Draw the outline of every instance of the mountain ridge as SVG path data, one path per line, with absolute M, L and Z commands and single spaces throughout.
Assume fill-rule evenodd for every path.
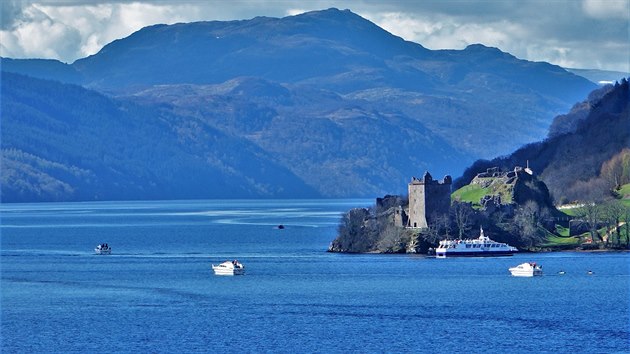
M 458 174 L 475 159 L 504 153 L 546 135 L 552 117 L 567 110 L 595 87 L 593 83 L 551 64 L 528 62 L 495 48 L 474 44 L 463 50 L 431 50 L 393 35 L 350 11 L 331 9 L 280 18 L 259 17 L 251 20 L 202 22 L 150 26 L 107 45 L 98 53 L 70 64 L 2 59 L 2 70 L 80 84 L 85 88 L 103 93 L 119 104 L 142 108 L 141 118 L 151 120 L 146 115 L 167 117 L 171 125 L 161 128 L 185 130 L 199 138 L 208 128 L 237 145 L 275 166 L 272 170 L 296 177 L 316 195 L 331 197 L 368 196 L 401 192 L 395 189 L 419 170 L 428 169 L 438 174 Z M 241 155 L 230 168 L 248 171 Z M 209 168 L 201 158 L 190 163 L 199 168 Z M 152 132 L 141 139 L 156 139 L 161 132 Z M 252 182 L 256 185 L 257 175 L 245 173 Z M 202 156 L 213 156 L 211 152 L 198 150 Z M 226 151 L 222 158 L 230 160 L 230 153 Z

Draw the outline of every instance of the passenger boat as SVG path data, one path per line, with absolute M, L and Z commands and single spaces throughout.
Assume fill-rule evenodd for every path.
M 243 275 L 245 271 L 244 265 L 236 260 L 232 261 L 226 261 L 218 265 L 212 265 L 212 268 L 216 276 L 217 275 Z
M 526 262 L 528 263 L 523 263 L 515 267 L 509 268 L 509 270 L 513 276 L 524 277 L 529 277 L 538 276 L 542 275 L 542 266 L 537 264 L 533 262 Z
M 484 235 L 483 229 L 481 227 L 479 238 L 475 239 L 455 240 L 446 240 L 440 241 L 438 246 L 435 250 L 436 258 L 457 257 L 464 257 L 462 256 L 473 257 L 500 256 L 510 256 L 519 251 L 516 248 L 505 243 L 500 243 L 492 240 Z
M 112 250 L 107 243 L 103 243 L 96 246 L 96 247 L 94 250 L 97 255 L 110 255 L 112 251 Z

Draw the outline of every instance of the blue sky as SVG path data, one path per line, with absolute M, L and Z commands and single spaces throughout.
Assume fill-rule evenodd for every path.
M 68 62 L 96 53 L 106 44 L 116 39 L 125 37 L 145 26 L 160 23 L 190 22 L 194 21 L 247 19 L 257 16 L 283 17 L 307 11 L 324 9 L 332 7 L 351 10 L 394 34 L 432 49 L 462 49 L 470 44 L 479 43 L 499 48 L 520 58 L 536 61 L 544 61 L 570 68 L 588 68 L 630 72 L 630 0 L 496 0 L 492 1 L 438 0 L 415 1 L 411 0 L 352 0 L 340 1 L 318 0 L 260 0 L 256 1 L 218 0 L 1 0 L 0 56 L 17 58 L 53 58 Z

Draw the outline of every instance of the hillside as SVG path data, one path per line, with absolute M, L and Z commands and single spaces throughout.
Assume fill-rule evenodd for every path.
M 527 145 L 504 157 L 496 158 L 490 161 L 480 160 L 467 169 L 462 178 L 454 183 L 458 187 L 469 183 L 476 174 L 490 167 L 497 166 L 504 168 L 529 161 L 529 165 L 547 185 L 556 202 L 579 200 L 595 197 L 592 193 L 606 191 L 596 187 L 602 165 L 624 149 L 630 147 L 630 93 L 628 89 L 628 81 L 624 79 L 615 85 L 604 89 L 603 97 L 600 90 L 593 95 L 600 98 L 591 102 L 586 101 L 580 105 L 584 109 L 578 109 L 574 113 L 559 117 L 562 123 L 555 123 L 551 126 L 564 126 L 564 133 L 554 134 L 542 142 Z
M 222 133 L 208 126 L 134 104 L 115 100 L 77 86 L 30 78 L 14 74 L 2 73 L 2 181 L 2 202 L 144 199 L 277 197 L 310 197 L 319 195 L 290 172 L 273 162 L 267 154 L 253 145 Z
M 106 94 L 111 102 L 135 107 L 154 116 L 173 117 L 166 120 L 179 122 L 176 126 L 188 125 L 193 134 L 206 134 L 198 126 L 230 139 L 232 149 L 222 155 L 200 149 L 196 154 L 217 156 L 239 174 L 252 176 L 247 164 L 231 163 L 230 158 L 243 162 L 243 155 L 255 156 L 272 166 L 262 174 L 279 181 L 288 175 L 296 176 L 305 187 L 304 192 L 330 197 L 369 196 L 399 192 L 391 187 L 403 184 L 415 171 L 429 169 L 438 174 L 458 174 L 475 159 L 503 154 L 545 135 L 553 116 L 566 111 L 595 87 L 593 83 L 554 65 L 525 61 L 494 48 L 474 44 L 463 50 L 431 50 L 393 35 L 348 10 L 330 9 L 281 18 L 260 17 L 241 21 L 219 21 L 151 26 L 107 45 L 98 53 L 68 65 L 54 61 L 2 59 L 2 71 L 79 84 L 86 88 Z M 13 144 L 27 146 L 32 139 L 28 129 L 15 136 Z M 243 185 L 239 179 L 224 179 L 218 174 L 221 181 L 237 191 Z M 253 194 L 282 196 L 276 189 L 253 188 Z M 144 162 L 125 159 L 126 169 L 146 166 Z M 148 129 L 143 138 L 151 141 L 164 133 Z M 122 148 L 131 151 L 136 147 L 132 141 L 121 140 Z M 191 170 L 204 163 L 203 159 L 189 161 Z M 86 126 L 102 124 L 88 121 L 89 115 L 84 122 Z M 23 167 L 34 167 L 35 162 L 28 160 Z M 48 95 L 43 89 L 32 95 Z M 274 178 L 275 171 L 284 171 Z

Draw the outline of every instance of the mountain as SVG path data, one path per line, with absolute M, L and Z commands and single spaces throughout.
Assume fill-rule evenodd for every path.
M 37 78 L 52 80 L 66 83 L 79 84 L 82 82 L 82 77 L 76 69 L 70 65 L 53 59 L 21 59 L 1 58 L 0 61 L 2 71 L 5 72 L 19 73 Z
M 261 162 L 268 162 L 297 178 L 315 194 L 331 197 L 369 196 L 401 192 L 397 189 L 414 174 L 429 170 L 438 175 L 456 175 L 475 159 L 497 156 L 545 136 L 552 118 L 583 99 L 596 85 L 557 66 L 521 60 L 496 48 L 472 45 L 463 50 L 431 50 L 393 35 L 348 10 L 327 9 L 283 18 L 258 17 L 250 20 L 201 22 L 150 26 L 105 46 L 99 53 L 69 64 L 54 61 L 2 59 L 2 71 L 81 85 L 85 88 L 105 94 L 114 105 L 132 105 L 136 109 L 177 122 L 202 127 L 232 140 L 236 152 L 256 150 Z M 247 165 L 233 164 L 235 170 L 249 169 Z M 21 144 L 26 147 L 30 137 L 23 134 Z M 155 138 L 148 131 L 144 139 Z
M 228 136 L 206 125 L 135 104 L 113 99 L 78 86 L 31 78 L 11 73 L 2 73 L 2 132 L 2 202 L 144 199 L 287 197 L 312 197 L 320 195 L 294 175 L 274 162 L 268 154 L 246 141 Z
M 556 201 L 561 202 L 587 199 L 608 190 L 613 186 L 601 188 L 599 177 L 602 166 L 625 149 L 630 147 L 630 94 L 628 81 L 624 79 L 619 83 L 598 90 L 589 95 L 590 99 L 578 104 L 571 113 L 557 117 L 563 122 L 551 125 L 564 129 L 551 135 L 545 140 L 527 145 L 506 156 L 489 160 L 479 160 L 466 170 L 463 176 L 454 183 L 456 189 L 469 183 L 476 174 L 490 167 L 496 166 L 505 169 L 510 169 L 517 165 L 523 166 L 527 161 L 530 167 L 545 182 Z

